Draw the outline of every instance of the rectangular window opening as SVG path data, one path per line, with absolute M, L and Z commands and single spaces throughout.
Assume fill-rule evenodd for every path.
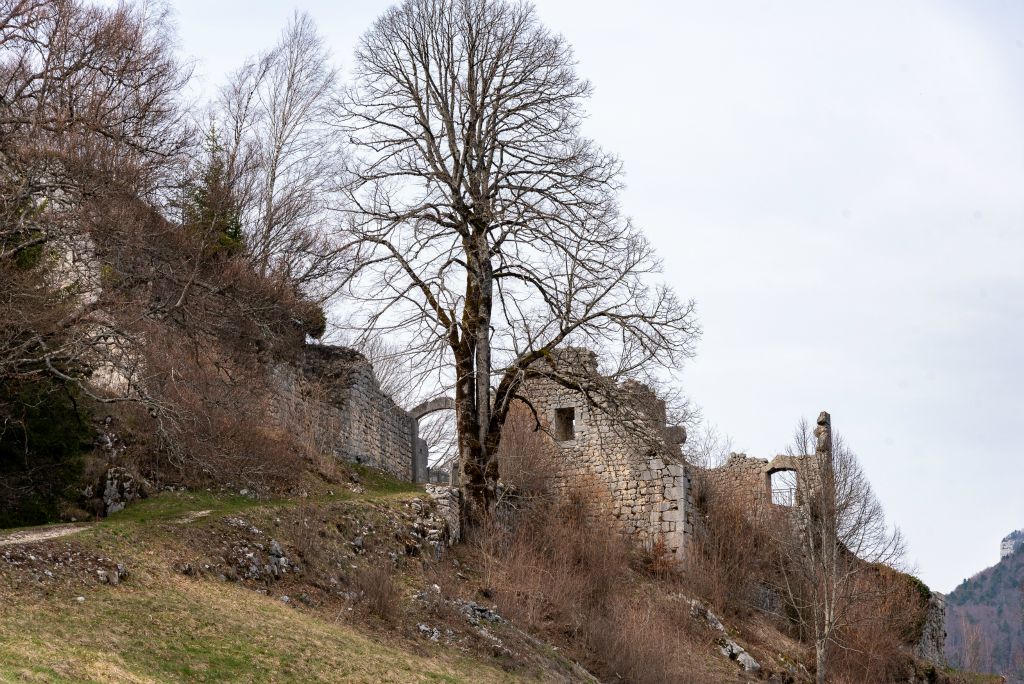
M 575 440 L 575 410 L 572 406 L 566 408 L 560 408 L 555 410 L 555 421 L 554 430 L 556 440 L 562 442 Z

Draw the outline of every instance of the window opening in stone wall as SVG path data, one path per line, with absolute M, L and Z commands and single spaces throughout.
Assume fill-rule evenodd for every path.
M 793 506 L 796 504 L 797 474 L 796 470 L 782 470 L 771 473 L 770 478 L 771 495 L 773 504 L 784 506 Z
M 572 406 L 567 408 L 560 408 L 555 410 L 555 436 L 556 440 L 561 442 L 575 440 L 575 410 Z

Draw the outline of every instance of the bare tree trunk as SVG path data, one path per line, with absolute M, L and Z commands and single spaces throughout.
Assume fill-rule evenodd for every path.
M 816 662 L 816 684 L 826 684 L 826 668 L 827 662 L 826 658 L 827 640 L 823 635 L 815 640 Z
M 490 328 L 493 300 L 493 270 L 485 233 L 474 231 L 467 241 L 467 299 L 463 319 L 463 328 L 469 337 L 462 342 L 472 351 L 457 369 L 463 400 L 457 403 L 472 409 L 459 422 L 462 489 L 466 509 L 464 524 L 469 530 L 489 518 L 496 495 L 498 473 L 497 464 L 492 457 L 497 445 L 497 435 L 492 435 L 491 394 L 490 388 L 491 368 Z

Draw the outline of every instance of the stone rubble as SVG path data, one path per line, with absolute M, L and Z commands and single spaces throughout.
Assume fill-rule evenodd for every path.
M 710 627 L 723 635 L 718 640 L 719 651 L 726 657 L 739 663 L 745 671 L 755 673 L 760 671 L 761 666 L 746 650 L 730 637 L 723 623 L 714 613 L 703 604 L 695 599 L 688 599 L 691 607 L 691 615 L 704 621 Z

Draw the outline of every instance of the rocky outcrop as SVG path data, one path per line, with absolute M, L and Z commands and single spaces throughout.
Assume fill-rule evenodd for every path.
M 145 481 L 135 475 L 126 468 L 121 466 L 116 466 L 108 469 L 103 478 L 102 493 L 102 499 L 104 507 L 104 514 L 109 515 L 119 512 L 132 502 L 147 497 L 147 486 Z
M 931 592 L 928 602 L 920 639 L 913 650 L 918 658 L 938 666 L 942 666 L 946 663 L 944 654 L 946 635 L 945 625 L 946 605 L 945 596 L 936 592 Z
M 1016 530 L 1002 539 L 1000 543 L 1000 559 L 1013 555 L 1019 548 L 1024 547 L 1024 530 Z
M 688 599 L 691 609 L 691 615 L 701 620 L 720 635 L 716 640 L 720 653 L 731 660 L 736 661 L 746 672 L 755 673 L 761 671 L 761 665 L 745 649 L 729 636 L 728 631 L 719 618 L 708 608 L 700 602 L 694 599 Z
M 461 539 L 460 508 L 461 496 L 459 488 L 449 486 L 428 484 L 425 489 L 434 502 L 437 516 L 443 520 L 447 528 L 446 540 L 448 547 Z

